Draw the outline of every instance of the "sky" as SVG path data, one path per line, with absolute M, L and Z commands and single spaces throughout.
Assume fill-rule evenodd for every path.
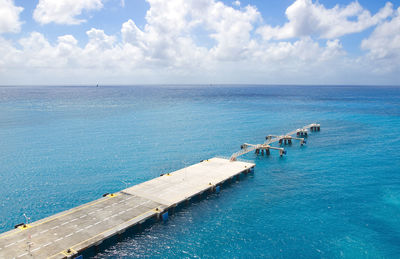
M 377 0 L 244 0 L 240 1 L 198 0 L 39 0 L 32 1 L 20 0 L 0 0 L 0 85 L 87 85 L 102 84 L 106 85 L 167 84 L 307 84 L 330 85 L 400 85 L 400 0 L 385 1 Z

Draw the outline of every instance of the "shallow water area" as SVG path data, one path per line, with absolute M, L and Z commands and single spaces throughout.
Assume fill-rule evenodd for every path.
M 95 258 L 176 257 L 258 257 L 281 258 L 400 258 L 400 153 L 400 87 L 362 86 L 180 86 L 86 86 L 0 87 L 0 194 L 3 198 L 0 202 L 0 232 L 10 230 L 16 224 L 24 221 L 23 213 L 36 220 L 99 198 L 104 193 L 125 189 L 125 183 L 133 185 L 215 156 L 228 156 L 237 151 L 242 143 L 263 143 L 267 134 L 282 134 L 313 122 L 321 123 L 321 131 L 309 134 L 306 145 L 302 147 L 296 142 L 287 147 L 288 154 L 281 158 L 273 150 L 269 157 L 249 153 L 242 158 L 256 162 L 255 173 L 204 199 L 184 208 L 171 216 L 166 223 L 158 223 L 101 251 Z

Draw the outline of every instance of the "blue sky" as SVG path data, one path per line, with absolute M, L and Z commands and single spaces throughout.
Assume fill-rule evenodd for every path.
M 91 84 L 99 82 L 105 84 L 174 84 L 246 83 L 257 84 L 355 84 L 400 85 L 400 0 L 384 1 L 318 0 L 251 0 L 233 1 L 201 0 L 79 0 L 40 0 L 36 1 L 14 0 L 0 0 L 0 84 Z

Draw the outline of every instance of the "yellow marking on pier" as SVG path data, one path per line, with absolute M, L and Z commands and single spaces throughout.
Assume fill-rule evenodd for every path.
M 31 228 L 32 228 L 32 226 L 28 224 L 24 224 L 24 225 L 18 227 L 18 229 L 25 230 Z

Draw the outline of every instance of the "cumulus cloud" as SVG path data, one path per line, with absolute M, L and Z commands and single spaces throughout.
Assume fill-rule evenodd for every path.
M 33 16 L 35 20 L 41 24 L 55 23 L 60 24 L 70 24 L 68 25 L 79 24 L 84 22 L 87 20 L 78 18 L 84 11 L 98 10 L 103 7 L 102 0 L 81 0 L 77 1 L 65 0 L 40 0 L 34 11 Z
M 272 27 L 268 25 L 261 27 L 258 31 L 265 40 L 276 39 L 286 39 L 307 36 L 315 36 L 326 39 L 333 39 L 348 34 L 360 32 L 368 28 L 377 24 L 390 16 L 393 12 L 393 5 L 388 2 L 376 15 L 371 15 L 369 11 L 365 9 L 357 2 L 353 2 L 346 6 L 342 7 L 337 5 L 331 9 L 325 8 L 325 6 L 317 2 L 313 3 L 312 0 L 296 0 L 292 5 L 287 8 L 286 15 L 289 21 L 282 26 Z
M 241 10 L 236 10 L 221 3 L 216 3 L 213 7 L 213 15 L 209 16 L 206 23 L 211 31 L 215 31 L 210 36 L 216 40 L 217 45 L 211 49 L 211 53 L 217 58 L 223 60 L 236 60 L 245 58 L 248 54 L 250 48 L 253 43 L 251 37 L 251 32 L 253 31 L 255 22 L 261 19 L 261 15 L 254 6 L 247 6 Z
M 211 54 L 214 58 L 222 60 L 236 60 L 244 57 L 251 44 L 251 33 L 254 28 L 253 24 L 262 18 L 256 8 L 252 6 L 247 6 L 241 10 L 237 10 L 220 2 L 209 0 L 182 0 L 170 1 L 148 0 L 150 7 L 146 15 L 147 24 L 143 30 L 139 29 L 133 21 L 131 20 L 123 24 L 121 32 L 124 42 L 129 43 L 138 47 L 151 59 L 156 60 L 180 60 L 178 64 L 185 64 L 185 58 L 188 65 Z M 198 28 L 202 28 L 208 31 L 210 38 L 214 39 L 217 44 L 208 52 L 204 47 L 198 46 L 194 42 L 192 32 Z
M 48 41 L 44 36 L 44 35 L 38 32 L 32 32 L 28 37 L 20 39 L 19 42 L 23 49 L 18 61 L 23 61 L 22 67 L 28 68 L 39 69 L 47 69 L 50 67 L 61 67 L 66 64 L 63 57 L 65 54 L 70 55 L 64 51 L 64 55 L 59 55 L 59 50 L 60 44 L 53 46 Z M 63 44 L 60 46 L 65 46 L 67 41 L 68 36 L 58 38 L 64 38 Z
M 325 45 L 321 45 L 313 40 L 309 37 L 305 37 L 293 42 L 272 42 L 259 46 L 258 50 L 253 52 L 253 60 L 258 66 L 260 68 L 271 70 L 268 66 L 275 66 L 277 70 L 281 70 L 284 68 L 291 71 L 300 71 L 306 69 L 314 70 L 316 67 L 320 66 L 326 62 L 330 62 L 339 58 L 345 55 L 339 40 L 327 41 Z
M 208 2 L 203 0 L 195 1 L 187 1 L 183 0 L 171 1 L 167 1 L 149 0 L 150 8 L 147 12 L 146 17 L 147 23 L 144 29 L 140 29 L 132 20 L 129 20 L 122 25 L 121 34 L 124 48 L 136 53 L 144 57 L 143 64 L 150 66 L 162 66 L 166 68 L 173 68 L 178 69 L 184 67 L 189 70 L 192 66 L 200 65 L 202 59 L 207 55 L 206 49 L 195 44 L 191 35 L 191 30 L 197 23 L 192 17 L 191 9 L 195 3 L 200 6 L 203 2 Z
M 21 62 L 20 61 L 18 57 L 21 56 L 22 52 L 16 49 L 11 41 L 5 39 L 1 37 L 0 38 L 0 56 L 2 57 L 0 60 L 0 75 L 3 74 L 7 74 L 7 73 L 10 69 L 14 69 L 14 67 L 19 67 Z
M 368 58 L 352 58 L 348 56 L 339 38 L 340 34 L 336 30 L 336 21 L 324 22 L 320 16 L 316 21 L 316 28 L 306 25 L 315 18 L 289 19 L 292 27 L 296 28 L 295 39 L 274 41 L 262 40 L 256 32 L 258 28 L 263 27 L 261 15 L 255 6 L 250 5 L 237 7 L 227 5 L 217 0 L 147 0 L 150 6 L 146 14 L 146 25 L 138 26 L 131 18 L 123 23 L 118 34 L 106 34 L 101 28 L 93 28 L 87 31 L 87 43 L 80 42 L 72 35 L 59 36 L 56 42 L 51 42 L 38 32 L 32 32 L 29 36 L 19 40 L 18 44 L 0 38 L 0 54 L 5 56 L 0 62 L 0 75 L 3 80 L 15 80 L 22 78 L 20 74 L 31 75 L 33 81 L 50 83 L 54 82 L 71 83 L 101 82 L 106 83 L 209 83 L 351 83 L 352 78 L 365 78 L 367 84 L 374 73 L 374 61 L 378 59 L 388 59 L 387 63 L 396 64 L 393 60 L 398 59 L 399 47 L 398 40 L 399 22 L 399 10 L 393 11 L 392 4 L 386 4 L 376 15 L 371 15 L 356 2 L 344 7 L 336 7 L 328 10 L 318 3 L 305 0 L 297 0 L 294 4 L 310 4 L 319 10 L 327 11 L 321 16 L 338 15 L 338 21 L 346 21 L 352 24 L 346 33 L 352 30 L 359 30 L 369 24 L 378 24 L 369 38 L 363 41 L 362 46 L 368 53 Z M 198 39 L 196 34 L 200 29 L 206 43 Z M 325 39 L 314 39 L 316 34 Z M 362 24 L 357 27 L 353 23 Z M 391 46 L 389 51 L 385 46 Z M 320 29 L 324 25 L 326 29 Z
M 0 0 L 0 33 L 5 33 L 9 32 L 16 33 L 20 31 L 22 23 L 19 19 L 19 14 L 23 11 L 22 7 L 15 6 L 14 1 L 12 0 Z
M 368 58 L 375 61 L 380 65 L 375 67 L 377 71 L 394 70 L 400 71 L 400 8 L 398 8 L 394 17 L 390 21 L 386 21 L 378 25 L 372 33 L 368 38 L 363 40 L 361 46 L 363 49 L 368 51 Z

